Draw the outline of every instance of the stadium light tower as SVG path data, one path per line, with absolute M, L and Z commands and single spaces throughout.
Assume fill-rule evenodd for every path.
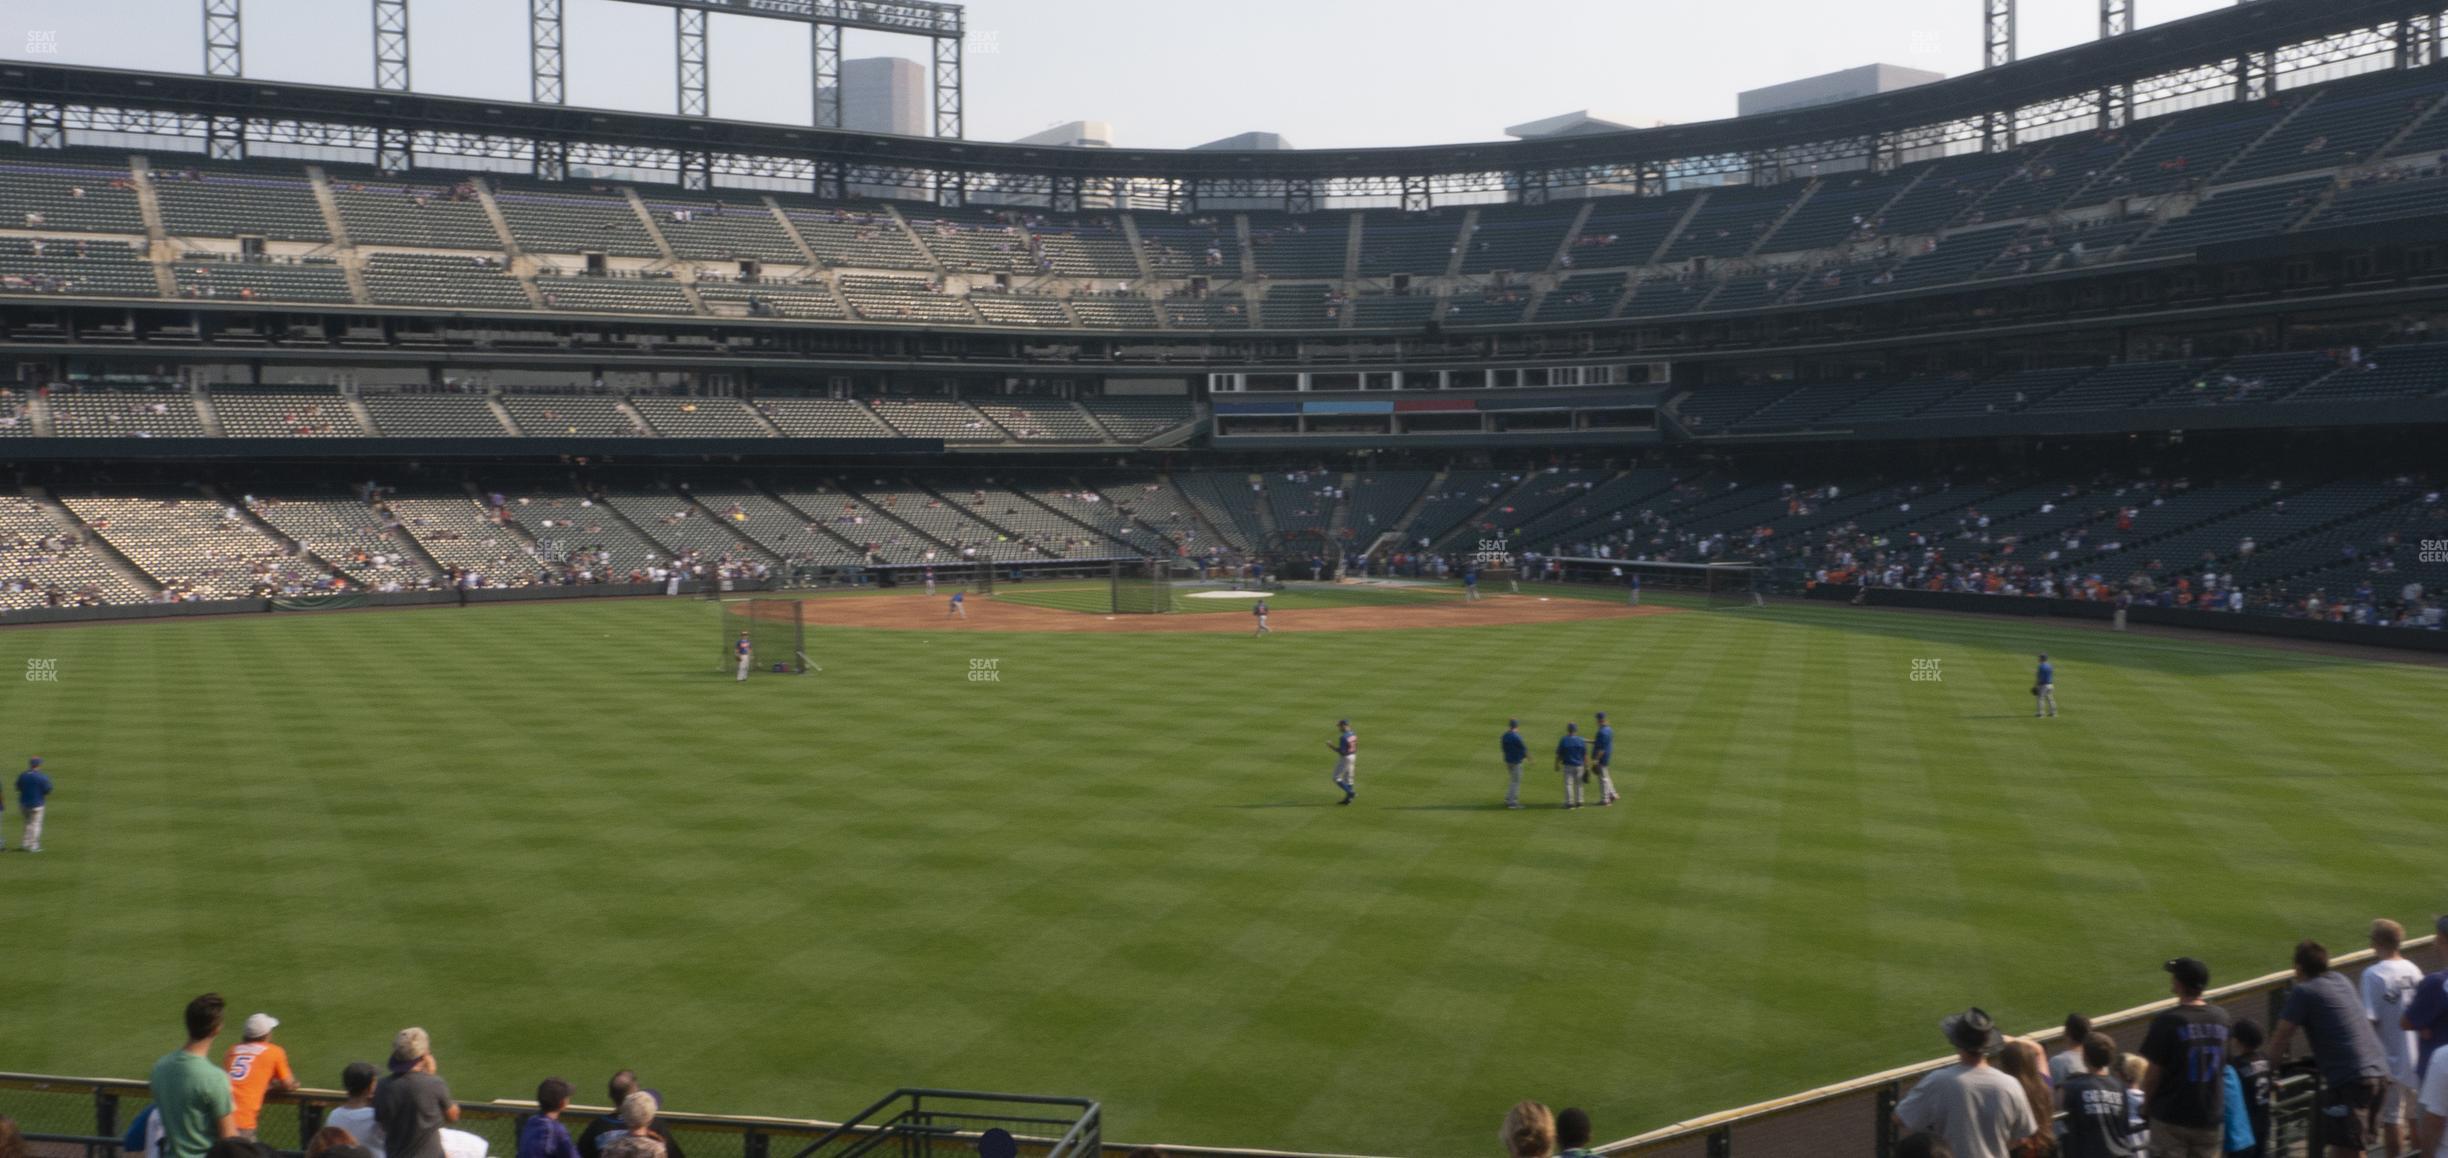
M 621 0 L 628 2 L 676 9 L 680 115 L 710 117 L 710 60 L 707 48 L 709 13 L 724 13 L 763 19 L 799 21 L 811 25 L 813 123 L 820 128 L 839 128 L 845 123 L 840 77 L 842 29 L 852 28 L 932 39 L 934 132 L 938 136 L 960 138 L 964 133 L 963 60 L 964 12 L 959 4 L 930 0 L 687 0 Z M 558 0 L 530 0 L 537 6 L 549 3 L 555 11 L 555 66 L 558 62 Z
M 2098 115 L 2097 126 L 2103 130 L 2121 127 L 2131 121 L 2132 87 L 2129 81 L 2101 88 L 2097 96 Z M 2105 41 L 2134 31 L 2136 0 L 2100 0 L 2099 15 L 2099 39 Z
M 530 0 L 531 70 L 531 101 L 537 104 L 559 105 L 564 103 L 563 0 Z
M 203 0 L 203 24 L 204 72 L 208 76 L 242 76 L 241 0 Z
M 375 88 L 380 90 L 408 91 L 410 86 L 407 0 L 372 0 Z
M 1982 0 L 1984 9 L 1983 24 L 1984 50 L 1983 69 L 1994 68 L 2013 63 L 2015 59 L 2015 0 Z M 2012 113 L 1992 112 L 1986 116 L 1983 131 L 1984 151 L 2012 148 L 2013 144 Z
M 2012 63 L 2015 59 L 2015 0 L 1984 0 L 1984 68 L 1992 68 Z

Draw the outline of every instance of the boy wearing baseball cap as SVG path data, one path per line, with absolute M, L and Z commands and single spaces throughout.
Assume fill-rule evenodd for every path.
M 244 1022 L 242 1040 L 230 1048 L 224 1062 L 231 1085 L 233 1106 L 232 1115 L 239 1137 L 256 1140 L 259 1115 L 269 1093 L 289 1093 L 300 1087 L 284 1049 L 269 1040 L 280 1021 L 266 1013 L 256 1012 Z

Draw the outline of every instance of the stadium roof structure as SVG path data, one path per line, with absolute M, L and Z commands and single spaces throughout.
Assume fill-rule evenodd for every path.
M 902 188 L 915 197 L 957 203 L 973 191 L 1075 206 L 1081 189 L 1126 189 L 1133 200 L 1193 208 L 1204 198 L 1282 199 L 1288 210 L 1314 209 L 1330 197 L 1376 197 L 1425 210 L 1443 196 L 1498 193 L 1538 202 L 1549 189 L 1602 185 L 1660 190 L 1671 180 L 1741 172 L 1756 180 L 1815 165 L 1854 161 L 1876 169 L 1957 150 L 2006 148 L 2018 138 L 2122 123 L 2140 110 L 2219 90 L 2248 98 L 2277 90 L 2286 75 L 2382 54 L 2428 62 L 2436 51 L 2437 0 L 2261 0 L 1889 94 L 1753 117 L 1522 140 L 1426 146 L 1265 151 L 1060 148 L 905 136 L 422 94 L 19 62 L 0 65 L 0 121 L 22 124 L 29 145 L 67 145 L 78 131 L 196 138 L 212 158 L 241 159 L 253 143 L 364 149 L 395 166 L 454 157 L 530 166 L 539 177 L 564 177 L 572 165 L 673 171 L 683 186 L 709 187 L 716 175 L 802 181 L 819 196 L 853 189 Z

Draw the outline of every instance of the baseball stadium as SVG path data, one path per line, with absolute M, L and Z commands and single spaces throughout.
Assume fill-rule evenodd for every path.
M 1737 115 L 1637 125 L 1582 112 L 1428 143 L 1296 149 L 1263 132 L 1189 149 L 1117 146 L 1089 122 L 1012 143 L 972 137 L 982 112 L 1047 64 L 955 3 L 855 0 L 329 0 L 304 27 L 267 0 L 117 0 L 183 67 L 79 55 L 61 0 L 0 0 L 0 169 L 0 968 L 0 1158 L 1447 1158 L 1823 1158 L 2448 1155 L 2448 981 L 2439 781 L 2448 753 L 2448 77 L 2438 0 L 2253 0 L 2164 19 L 2098 0 L 2096 37 L 2019 52 L 2016 0 L 1955 0 L 1982 58 L 1953 77 L 1883 65 L 1742 93 Z M 431 32 L 459 6 L 502 17 L 518 98 L 453 95 Z M 670 73 L 669 108 L 603 109 L 573 90 L 612 14 L 657 35 L 616 49 Z M 371 66 L 345 85 L 258 76 L 261 44 L 306 43 Z M 723 76 L 739 45 L 789 40 L 791 78 Z M 1628 45 L 1658 13 L 1555 1 Z

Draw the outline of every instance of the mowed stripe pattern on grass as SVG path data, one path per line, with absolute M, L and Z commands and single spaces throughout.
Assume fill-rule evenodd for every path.
M 1937 1016 L 1976 1001 L 2018 1028 L 2155 997 L 2166 956 L 2201 954 L 2227 979 L 2277 968 L 2299 935 L 2350 945 L 2369 916 L 2433 912 L 2446 672 L 2052 627 L 1819 607 L 1430 632 L 1116 635 L 812 631 L 822 675 L 735 683 L 704 669 L 714 609 L 680 600 L 0 631 L 0 662 L 58 658 L 61 682 L 0 685 L 0 759 L 44 754 L 60 780 L 44 856 L 0 858 L 14 935 L 0 1069 L 137 1076 L 175 1040 L 178 1004 L 208 987 L 284 1018 L 283 1039 L 310 1083 L 329 1084 L 405 1024 L 427 1025 L 462 1096 L 520 1097 L 547 1073 L 590 1085 L 616 1065 L 639 1065 L 677 1108 L 836 1117 L 903 1083 L 1083 1094 L 1107 1101 L 1110 1137 L 1411 1155 L 1483 1153 L 1502 1109 L 1523 1096 L 1589 1107 L 1609 1136 L 1935 1054 Z M 1534 741 L 1528 800 L 1559 799 L 1548 753 L 1562 722 L 1615 713 L 1626 808 L 1503 812 L 1496 735 L 1517 714 Z M 1359 804 L 1336 808 L 1327 742 L 1340 715 L 1360 729 Z M 2065 717 L 2029 719 L 2032 652 L 2059 660 Z M 1939 682 L 1910 682 L 1912 659 L 1938 659 Z

